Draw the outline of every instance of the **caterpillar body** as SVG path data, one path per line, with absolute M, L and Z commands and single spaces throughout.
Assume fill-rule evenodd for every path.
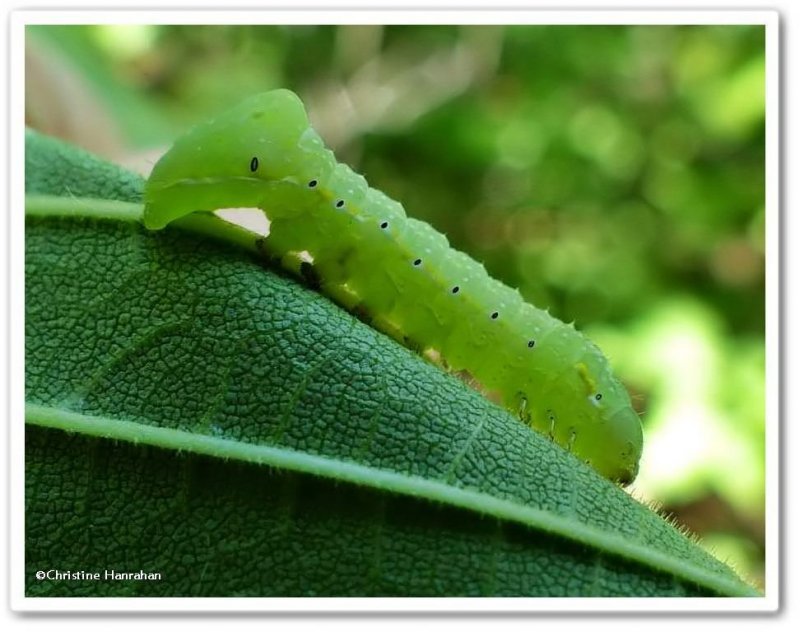
M 313 271 L 322 292 L 344 303 L 343 296 L 357 297 L 346 306 L 368 315 L 377 328 L 401 332 L 406 342 L 418 350 L 436 349 L 452 370 L 466 370 L 486 388 L 499 393 L 504 407 L 614 481 L 625 485 L 635 479 L 642 448 L 642 428 L 625 387 L 615 378 L 603 353 L 577 330 L 524 301 L 518 292 L 491 278 L 482 265 L 450 247 L 446 238 L 426 223 L 407 217 L 402 205 L 367 184 L 365 179 L 337 161 L 310 124 L 301 100 L 289 90 L 276 90 L 251 97 L 221 116 L 188 132 L 159 160 L 146 184 L 144 222 L 149 229 L 158 229 L 192 211 L 242 207 L 262 209 L 271 222 L 266 248 L 279 256 L 307 251 L 313 259 Z

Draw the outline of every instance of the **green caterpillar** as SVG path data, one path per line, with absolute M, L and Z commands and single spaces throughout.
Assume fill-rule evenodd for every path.
M 264 244 L 267 251 L 288 261 L 292 254 L 309 253 L 320 290 L 351 309 L 367 315 L 377 328 L 394 334 L 418 350 L 435 349 L 453 370 L 466 370 L 486 388 L 498 392 L 506 408 L 614 481 L 627 485 L 635 478 L 642 449 L 642 428 L 625 387 L 613 376 L 604 354 L 578 331 L 525 302 L 516 291 L 489 277 L 482 265 L 450 247 L 446 238 L 426 223 L 407 217 L 401 204 L 369 186 L 364 178 L 337 161 L 311 126 L 301 100 L 289 90 L 277 90 L 252 97 L 216 119 L 199 126 L 180 138 L 155 166 L 145 188 L 145 226 L 156 230 L 193 211 L 239 207 L 262 209 L 272 223 Z

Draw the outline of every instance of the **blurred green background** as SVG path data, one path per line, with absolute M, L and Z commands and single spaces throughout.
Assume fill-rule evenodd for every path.
M 276 87 L 292 88 L 308 104 L 312 121 L 339 158 L 366 175 L 371 184 L 403 202 L 408 212 L 446 233 L 452 244 L 484 262 L 491 274 L 520 289 L 526 299 L 585 330 L 605 350 L 632 393 L 646 430 L 641 475 L 630 492 L 655 504 L 698 535 L 713 552 L 763 588 L 764 556 L 765 289 L 764 260 L 764 66 L 765 34 L 762 26 L 287 26 L 29 26 L 26 50 L 26 116 L 28 124 L 146 173 L 177 134 L 248 95 Z

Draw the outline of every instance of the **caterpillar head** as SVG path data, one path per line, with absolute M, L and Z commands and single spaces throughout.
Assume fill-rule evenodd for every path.
M 159 160 L 146 184 L 144 222 L 149 229 L 160 228 L 177 218 L 196 210 L 212 210 L 237 206 L 254 206 L 263 194 L 265 181 L 278 181 L 297 173 L 298 143 L 310 126 L 302 101 L 293 92 L 281 89 L 256 95 L 211 121 L 196 127 L 184 136 Z

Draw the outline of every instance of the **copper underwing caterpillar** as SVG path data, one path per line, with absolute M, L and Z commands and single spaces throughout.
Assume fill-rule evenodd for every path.
M 518 292 L 491 278 L 480 263 L 450 247 L 446 238 L 426 223 L 407 217 L 402 205 L 367 184 L 365 179 L 337 161 L 311 126 L 301 100 L 289 90 L 277 90 L 253 96 L 222 115 L 189 131 L 157 162 L 146 184 L 144 222 L 149 229 L 159 229 L 189 212 L 239 207 L 262 209 L 271 222 L 266 247 L 274 256 L 309 253 L 320 290 L 349 308 L 368 314 L 377 328 L 402 333 L 401 339 L 417 350 L 435 349 L 453 370 L 466 370 L 486 388 L 498 393 L 507 409 L 614 481 L 625 484 L 635 479 L 642 448 L 642 428 L 624 385 L 614 376 L 603 353 L 577 330 L 524 301 Z

